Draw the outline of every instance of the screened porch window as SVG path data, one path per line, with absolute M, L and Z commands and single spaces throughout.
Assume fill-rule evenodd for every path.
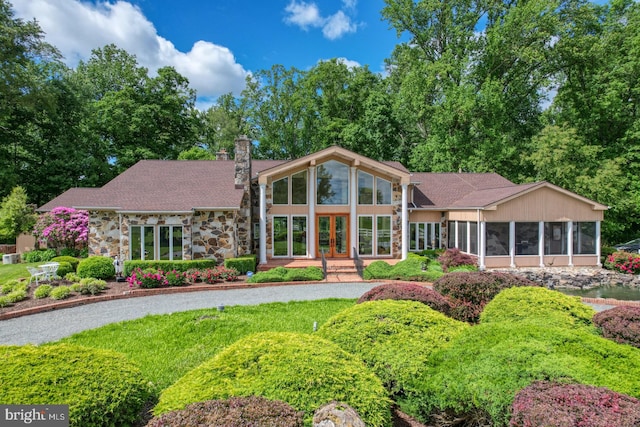
M 509 255 L 509 249 L 510 245 L 509 238 L 509 222 L 502 222 L 496 223 L 488 222 L 486 225 L 486 256 L 500 256 Z
M 539 222 L 515 222 L 515 229 L 516 255 L 539 255 Z
M 545 255 L 565 255 L 568 253 L 567 244 L 567 222 L 544 222 L 544 237 Z
M 409 228 L 410 251 L 420 251 L 428 249 L 435 249 L 440 247 L 440 223 L 429 222 L 431 223 L 410 223 Z
M 596 222 L 575 222 L 573 229 L 573 254 L 583 255 L 587 254 L 592 255 L 596 254 Z

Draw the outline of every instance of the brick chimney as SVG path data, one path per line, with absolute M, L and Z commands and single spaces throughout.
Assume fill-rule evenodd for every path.
M 235 186 L 243 185 L 246 191 L 250 191 L 251 179 L 251 142 L 246 135 L 240 135 L 235 141 Z
M 221 148 L 216 154 L 216 160 L 229 160 L 229 154 L 226 150 L 225 148 Z

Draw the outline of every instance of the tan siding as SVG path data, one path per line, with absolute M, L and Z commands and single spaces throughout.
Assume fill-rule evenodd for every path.
M 474 210 L 472 211 L 452 211 L 448 213 L 447 219 L 450 221 L 468 221 L 477 222 L 479 217 L 478 211 Z M 480 213 L 480 220 L 482 221 L 483 215 L 482 217 L 482 210 Z
M 573 262 L 574 266 L 593 266 L 598 264 L 598 257 L 595 255 L 574 255 L 573 258 Z
M 573 198 L 549 188 L 542 188 L 500 205 L 497 210 L 493 211 L 487 210 L 483 211 L 487 221 L 493 222 L 514 220 L 515 221 L 566 221 L 570 220 L 577 221 L 597 221 L 603 219 L 603 211 L 597 211 L 593 210 L 592 205 Z
M 436 211 L 414 211 L 409 213 L 409 222 L 435 222 L 439 223 L 442 216 L 442 212 Z

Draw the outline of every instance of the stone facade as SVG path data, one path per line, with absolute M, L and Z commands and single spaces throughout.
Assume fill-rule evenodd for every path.
M 211 211 L 209 212 L 196 212 L 193 217 L 192 226 L 192 255 L 193 259 L 208 259 L 215 258 L 220 262 L 227 258 L 239 256 L 236 250 L 236 245 L 238 240 L 236 224 L 238 219 L 236 211 Z
M 237 246 L 237 256 L 249 254 L 253 253 L 252 214 L 253 209 L 252 200 L 252 188 L 251 177 L 252 173 L 251 164 L 251 141 L 245 136 L 241 136 L 235 140 L 235 171 L 234 180 L 236 187 L 243 187 L 244 193 L 239 211 L 237 213 L 236 220 L 237 234 L 236 238 Z
M 538 283 L 542 283 L 545 287 L 552 288 L 571 288 L 588 289 L 601 286 L 626 286 L 640 288 L 640 275 L 623 274 L 602 268 L 590 267 L 553 267 L 541 268 L 493 269 L 490 271 L 502 271 L 523 276 Z
M 106 211 L 89 211 L 89 235 L 88 244 L 89 254 L 93 256 L 106 256 L 113 257 L 117 255 L 123 256 L 120 252 L 122 235 L 121 228 L 121 220 L 120 215 L 114 212 Z

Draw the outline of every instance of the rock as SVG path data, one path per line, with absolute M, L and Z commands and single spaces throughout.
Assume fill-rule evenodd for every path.
M 316 410 L 313 419 L 313 427 L 366 427 L 364 423 L 354 409 L 344 403 L 338 402 L 332 402 Z

